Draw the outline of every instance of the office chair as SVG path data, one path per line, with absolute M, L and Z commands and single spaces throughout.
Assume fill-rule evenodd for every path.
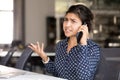
M 118 48 L 104 48 L 102 49 L 101 50 L 101 61 L 99 65 L 98 69 L 96 73 L 95 79 L 93 80 L 120 80 L 120 60 L 116 58 L 120 56 L 120 49 Z
M 16 50 L 12 48 L 8 51 L 8 52 L 5 57 L 2 58 L 0 64 L 3 65 L 8 66 L 8 62 L 9 63 L 11 58 L 13 54 Z
M 24 49 L 20 57 L 16 63 L 15 68 L 16 68 L 20 69 L 25 70 L 27 63 L 30 58 L 32 53 L 33 53 L 33 50 L 28 47 L 25 49 Z
M 107 64 L 106 59 L 105 61 L 105 56 L 103 52 L 103 50 L 101 50 L 100 58 L 100 62 L 99 63 L 98 68 L 95 74 L 94 80 L 104 80 L 104 74 L 106 70 Z

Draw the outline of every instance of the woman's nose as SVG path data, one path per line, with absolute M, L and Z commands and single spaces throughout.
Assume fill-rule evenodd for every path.
M 71 22 L 69 21 L 67 21 L 66 24 L 66 26 L 69 26 L 67 27 L 71 26 Z

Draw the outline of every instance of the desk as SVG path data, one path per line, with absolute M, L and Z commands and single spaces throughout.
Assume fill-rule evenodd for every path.
M 28 68 L 30 68 L 30 70 L 35 71 L 36 71 L 36 66 L 38 66 L 43 69 L 44 67 L 43 63 L 42 63 L 41 59 L 37 53 L 32 53 L 31 58 L 28 62 L 29 63 L 31 63 L 29 64 L 33 66 Z M 21 56 L 22 52 L 23 51 L 16 51 L 15 53 L 14 51 L 12 58 L 10 62 L 10 66 L 12 64 L 13 67 L 16 63 L 19 57 Z M 50 60 L 54 60 L 55 53 L 45 53 L 52 59 Z M 8 52 L 9 51 L 2 51 L 0 54 L 0 58 L 4 57 Z M 46 71 L 42 72 L 45 73 L 45 72 Z
M 59 78 L 47 75 L 40 74 L 32 72 L 21 70 L 14 68 L 4 66 L 0 65 L 0 80 L 67 80 L 65 79 Z M 4 75 L 3 76 L 3 74 L 4 74 Z
M 15 57 L 19 57 L 21 55 L 22 51 L 17 51 L 15 52 L 14 52 L 13 56 Z M 7 53 L 9 51 L 3 51 L 0 53 L 0 57 L 4 57 Z M 55 53 L 53 52 L 54 53 L 48 52 L 45 53 L 49 56 L 55 56 Z M 32 56 L 33 57 L 35 57 L 40 56 L 36 53 L 33 53 Z

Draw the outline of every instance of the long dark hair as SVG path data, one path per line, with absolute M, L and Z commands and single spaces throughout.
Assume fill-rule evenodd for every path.
M 91 31 L 92 27 L 93 14 L 92 14 L 91 10 L 87 7 L 81 4 L 76 4 L 78 5 L 73 5 L 69 7 L 68 12 L 67 10 L 66 14 L 69 13 L 74 13 L 75 14 L 81 19 L 82 23 L 83 24 L 87 24 L 89 32 Z

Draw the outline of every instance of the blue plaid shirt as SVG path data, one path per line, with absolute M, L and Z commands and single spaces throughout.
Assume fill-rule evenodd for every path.
M 68 54 L 67 52 L 67 48 L 68 44 L 67 43 L 67 39 L 64 40 L 59 42 L 56 46 L 56 53 L 55 60 L 53 63 L 51 60 L 46 64 L 45 65 L 47 71 L 51 73 L 53 73 L 53 75 L 58 77 L 63 78 L 70 80 L 93 80 L 97 66 L 100 60 L 100 47 L 95 43 L 91 40 L 89 38 L 87 41 L 87 45 L 81 45 L 79 44 L 71 49 Z

